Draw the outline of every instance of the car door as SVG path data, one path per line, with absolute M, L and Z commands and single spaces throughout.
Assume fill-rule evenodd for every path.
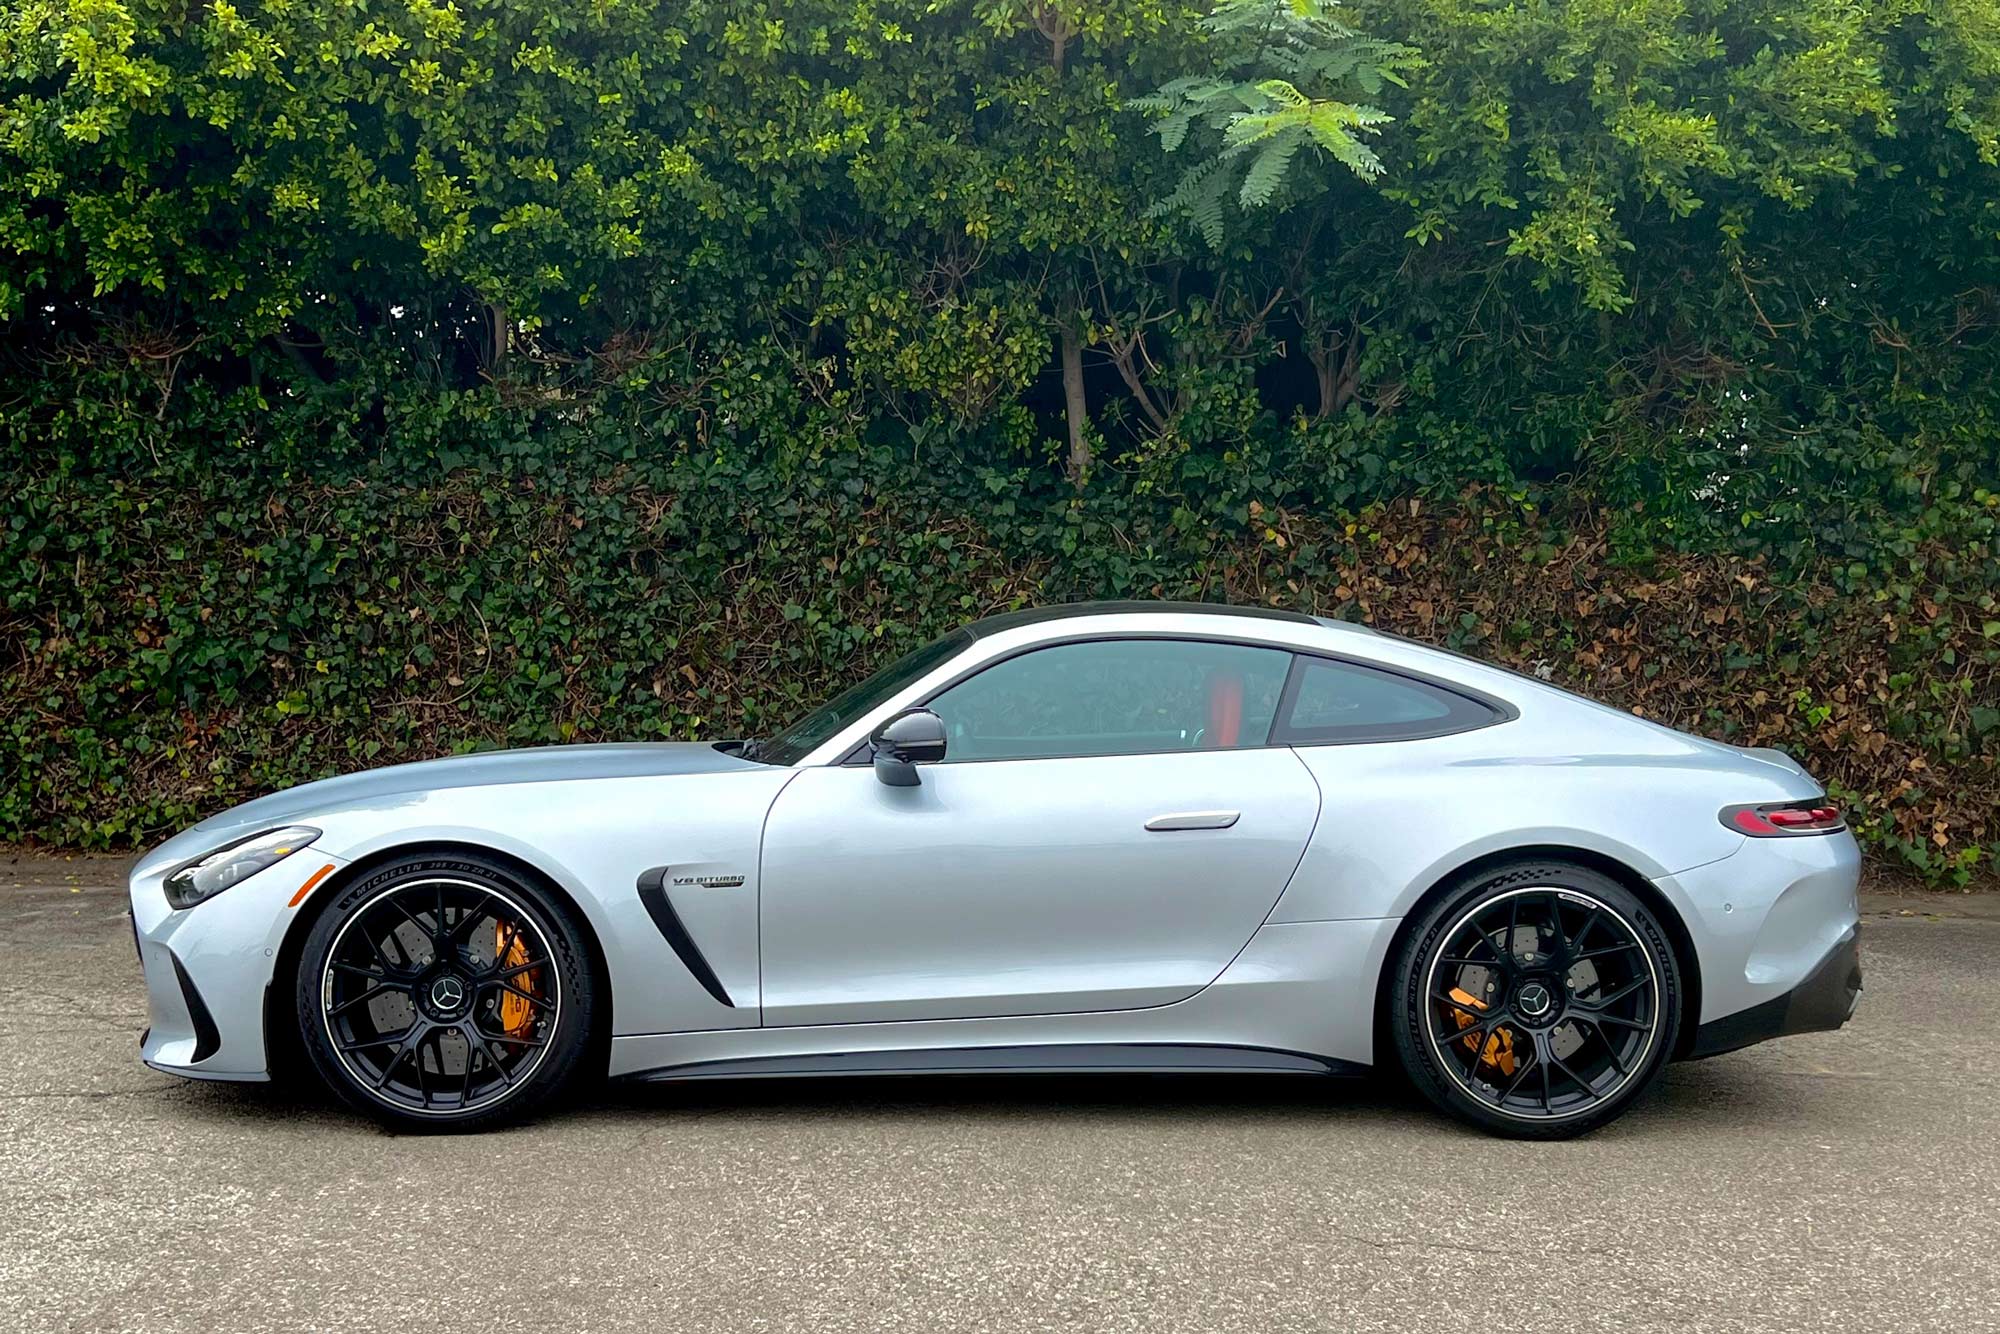
M 810 768 L 789 784 L 772 808 L 765 830 L 760 910 L 765 1024 L 788 1025 L 1114 1010 L 1167 1004 L 1198 992 L 1223 970 L 1267 916 L 1296 868 L 1319 813 L 1318 787 L 1294 752 L 1267 743 L 1292 656 L 1282 649 L 1191 639 L 1081 640 L 1036 648 L 983 668 L 928 701 L 947 726 L 945 761 L 921 766 L 918 786 L 888 786 L 865 764 Z

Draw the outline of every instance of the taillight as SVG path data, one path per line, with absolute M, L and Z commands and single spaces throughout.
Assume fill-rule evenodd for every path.
M 1739 832 L 1754 837 L 1777 837 L 1835 832 L 1845 828 L 1841 809 L 1822 798 L 1798 802 L 1749 804 L 1725 807 L 1720 813 L 1721 823 Z

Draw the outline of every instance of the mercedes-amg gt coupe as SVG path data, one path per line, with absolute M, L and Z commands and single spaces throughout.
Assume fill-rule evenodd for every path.
M 141 1056 L 153 1069 L 203 1079 L 254 1081 L 308 1067 L 352 1105 L 403 1127 L 474 1129 L 525 1116 L 587 1079 L 690 1080 L 791 1075 L 1086 1071 L 1341 1074 L 1394 1063 L 1439 1108 L 1495 1133 L 1539 1139 L 1575 1135 L 1617 1117 L 1669 1063 L 1846 1022 L 1858 999 L 1858 850 L 1835 803 L 1790 757 L 1689 736 L 1443 650 L 1309 615 L 1202 604 L 1123 603 L 1055 607 L 982 619 L 914 651 L 773 735 L 734 741 L 563 746 L 470 754 L 318 781 L 235 807 L 173 838 L 136 864 L 129 898 L 151 1008 Z

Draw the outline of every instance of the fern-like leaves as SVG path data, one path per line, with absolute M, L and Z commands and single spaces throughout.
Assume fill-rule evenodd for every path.
M 1222 245 L 1229 199 L 1243 212 L 1268 207 L 1287 196 L 1300 150 L 1311 147 L 1309 158 L 1329 157 L 1365 180 L 1375 180 L 1384 166 L 1363 140 L 1393 118 L 1380 108 L 1332 95 L 1351 88 L 1371 97 L 1386 84 L 1403 85 L 1402 72 L 1416 61 L 1409 47 L 1361 36 L 1330 17 L 1338 0 L 1223 0 L 1203 23 L 1219 56 L 1219 73 L 1181 76 L 1129 105 L 1152 115 L 1163 152 L 1175 154 L 1192 145 L 1205 156 L 1185 171 L 1173 192 L 1150 209 L 1152 215 L 1183 215 L 1213 248 Z

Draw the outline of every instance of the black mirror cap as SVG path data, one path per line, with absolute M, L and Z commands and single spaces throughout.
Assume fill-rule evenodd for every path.
M 896 787 L 916 787 L 921 785 L 921 778 L 915 765 L 895 758 L 884 752 L 877 751 L 872 758 L 872 767 L 876 777 L 884 785 Z
M 896 715 L 877 728 L 870 739 L 873 763 L 878 778 L 891 786 L 916 786 L 920 781 L 913 767 L 918 764 L 939 762 L 945 758 L 947 747 L 946 729 L 943 721 L 936 713 L 924 708 L 912 708 Z

